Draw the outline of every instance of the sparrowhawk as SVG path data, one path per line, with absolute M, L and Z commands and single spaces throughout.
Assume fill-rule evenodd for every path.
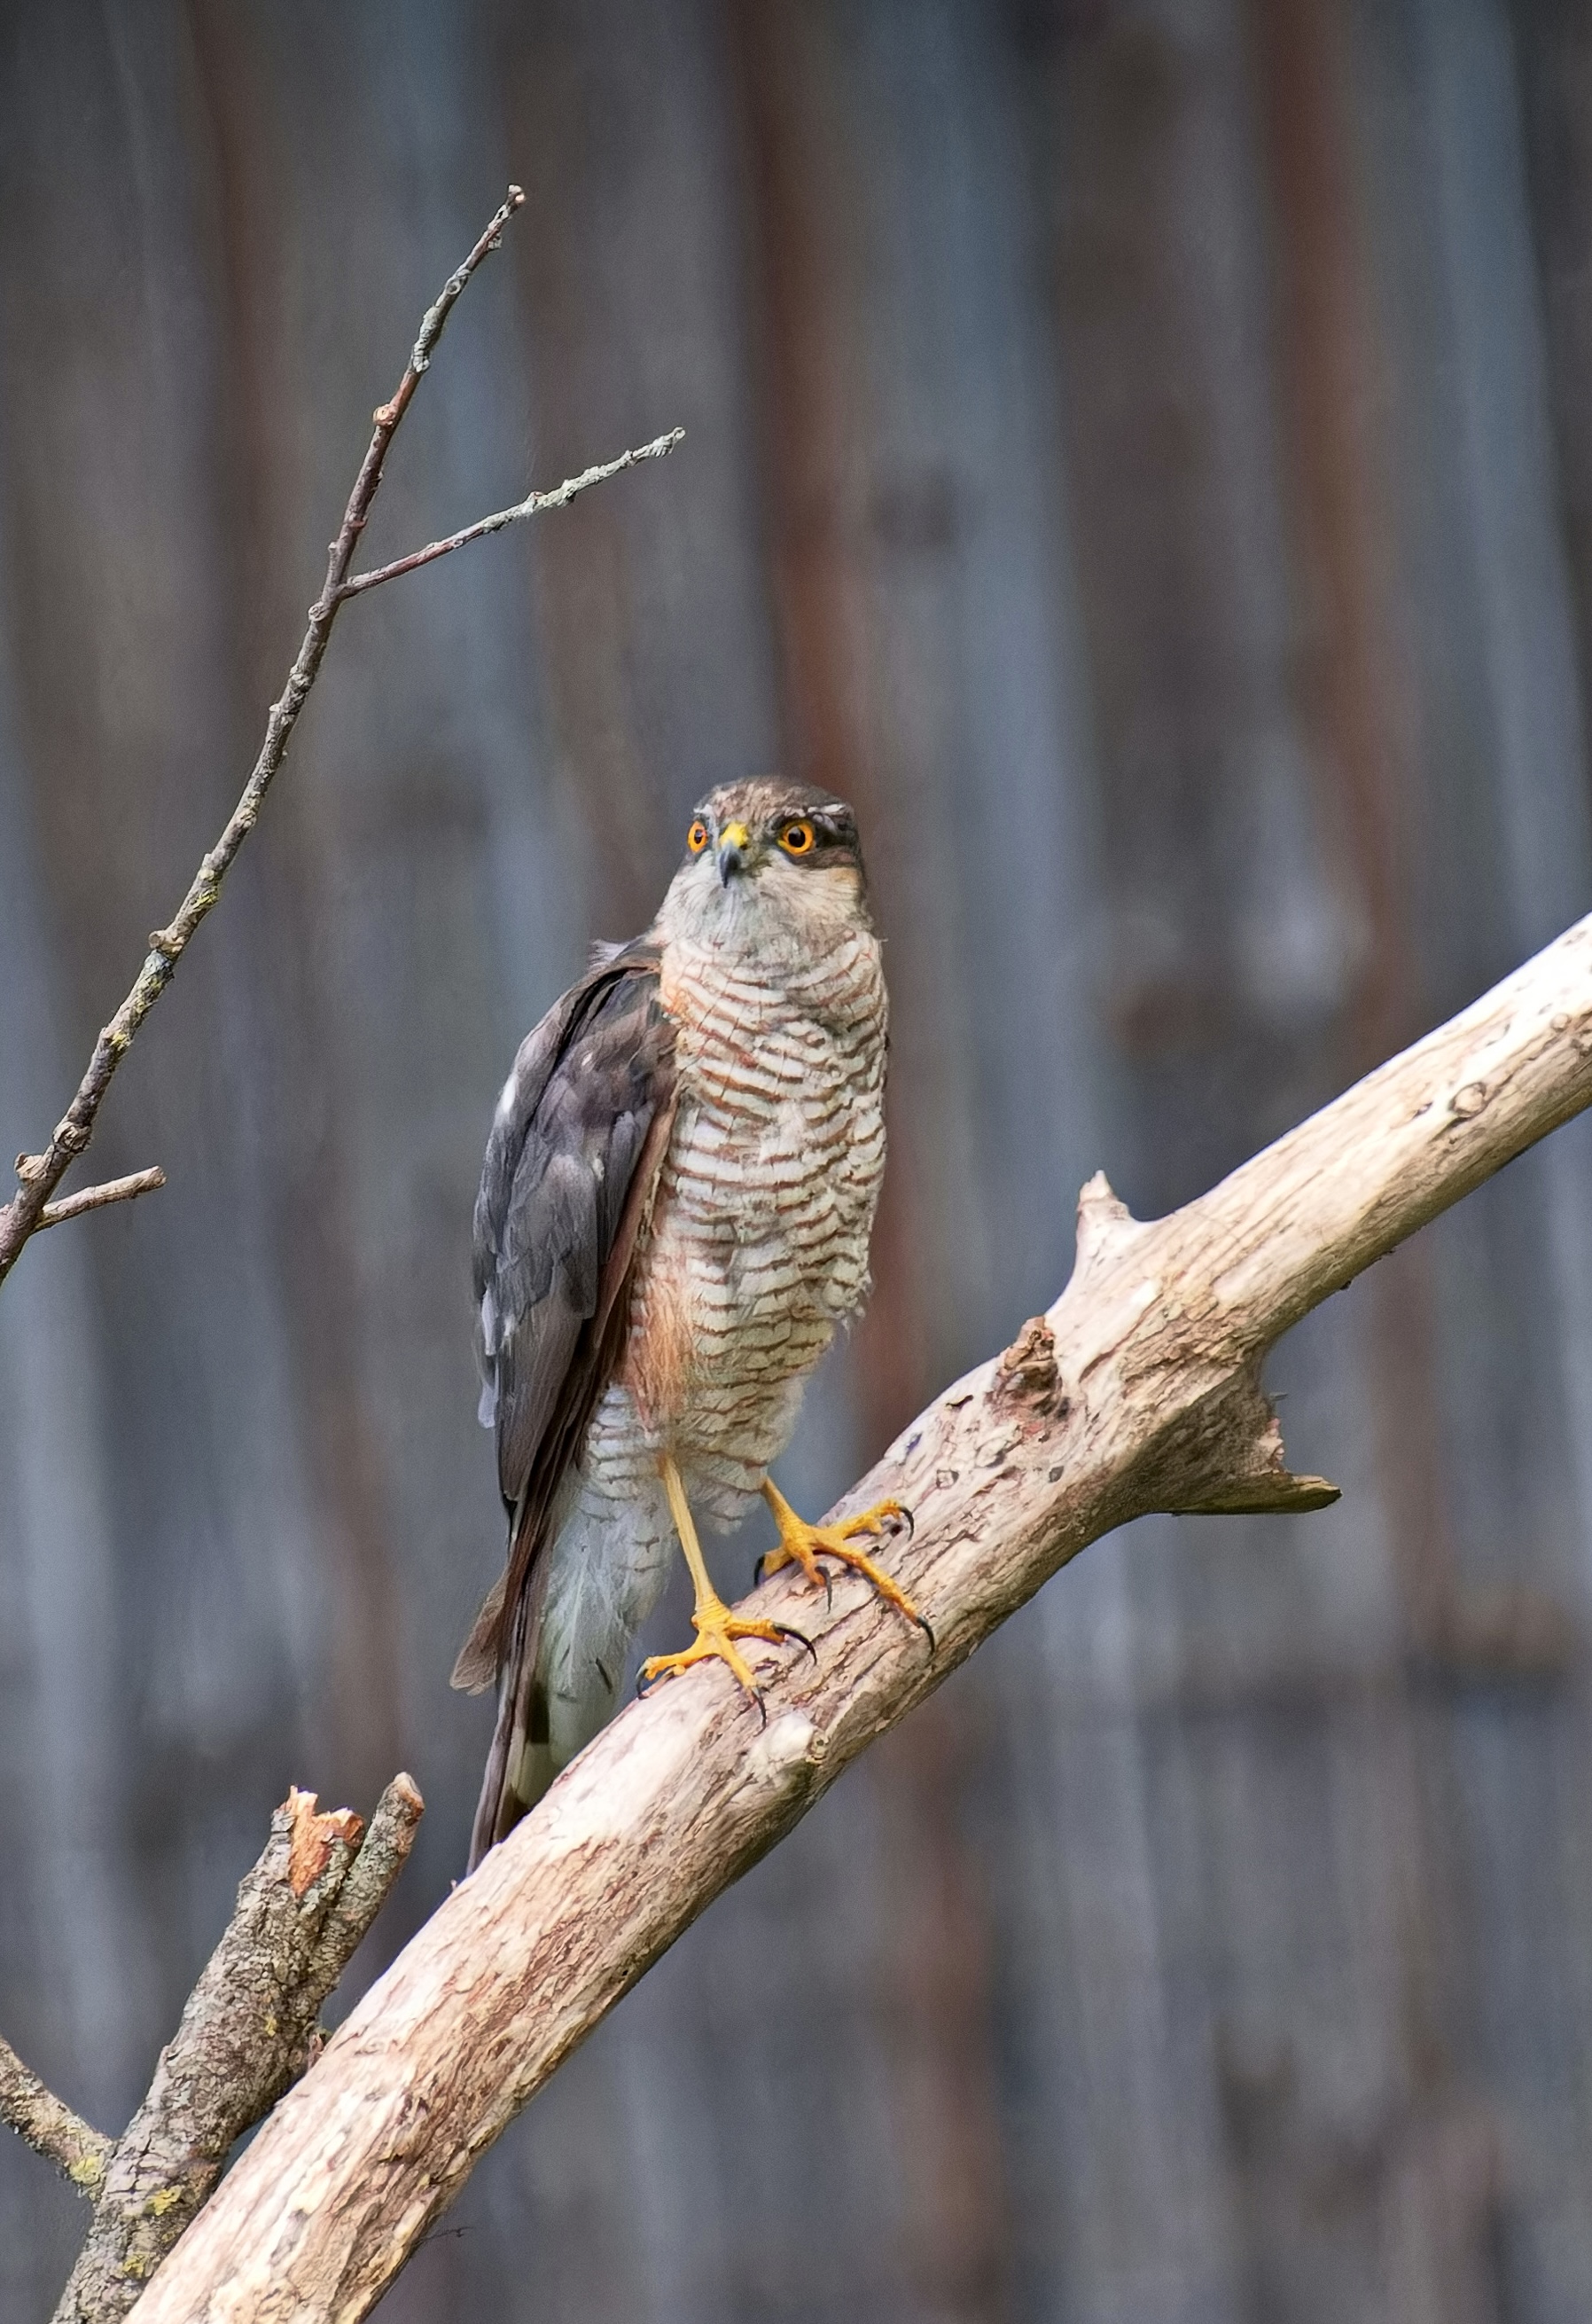
M 495 1111 L 474 1222 L 483 1423 L 495 1427 L 500 1486 L 509 1517 L 508 1563 L 455 1667 L 456 1685 L 499 1688 L 498 1717 L 473 1833 L 471 1866 L 515 1824 L 613 1711 L 632 1637 L 658 1597 L 676 1535 L 695 1582 L 694 1646 L 643 1665 L 644 1683 L 716 1656 L 754 1694 L 753 1675 L 734 1641 L 795 1634 L 731 1612 L 713 1589 L 693 1525 L 693 1507 L 721 1529 L 737 1524 L 762 1494 L 781 1536 L 765 1568 L 795 1562 L 821 1584 L 824 1555 L 860 1571 L 904 1614 L 922 1618 L 859 1544 L 905 1514 L 888 1502 L 841 1527 L 818 1528 L 797 1517 L 768 1475 L 791 1434 L 806 1377 L 868 1290 L 868 1246 L 885 1158 L 886 990 L 852 810 L 824 792 L 770 778 L 715 788 L 692 816 L 684 858 L 649 931 L 603 953 L 524 1040 Z

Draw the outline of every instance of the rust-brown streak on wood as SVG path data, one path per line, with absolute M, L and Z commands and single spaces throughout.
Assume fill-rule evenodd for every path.
M 665 823 L 648 766 L 648 744 L 632 660 L 639 577 L 635 548 L 623 512 L 598 504 L 579 529 L 558 528 L 537 542 L 538 640 L 560 758 L 578 777 L 577 802 L 590 836 L 589 899 L 594 927 L 619 936 L 648 925 L 656 904 L 656 865 L 671 860 L 683 835 Z M 591 290 L 606 264 L 591 223 L 604 170 L 621 171 L 622 129 L 603 106 L 591 110 L 569 8 L 525 12 L 509 51 L 502 105 L 512 150 L 525 156 L 527 189 L 540 230 L 520 241 L 517 253 L 535 377 L 537 439 L 552 449 L 583 440 L 594 410 L 606 420 L 622 388 Z
M 1402 656 L 1385 350 L 1380 343 L 1355 177 L 1347 17 L 1328 0 L 1250 0 L 1247 14 L 1273 204 L 1284 445 L 1295 490 L 1288 497 L 1310 614 L 1302 701 L 1317 747 L 1309 754 L 1329 807 L 1326 822 L 1364 922 L 1367 938 L 1335 1045 L 1346 1070 L 1357 1070 L 1412 1031 L 1421 1006 L 1419 835 L 1425 826 L 1412 680 Z M 1368 1385 L 1377 1479 L 1409 1653 L 1426 1671 L 1557 1675 L 1576 1648 L 1569 1613 L 1524 1578 L 1496 1592 L 1468 1583 L 1455 1536 L 1454 1486 L 1443 1452 L 1437 1252 L 1422 1239 L 1395 1252 L 1368 1286 Z M 1489 2153 L 1497 2138 L 1447 2034 L 1467 1974 L 1462 1937 L 1472 1871 L 1429 1802 L 1460 1788 L 1451 1720 L 1414 1715 L 1407 1692 L 1386 1706 L 1377 1788 L 1402 1828 L 1394 2032 L 1408 2146 L 1440 2152 L 1461 2122 Z M 1486 2168 L 1458 2172 L 1436 2198 L 1422 2172 L 1404 2171 L 1394 2204 L 1400 2232 L 1441 2252 L 1442 2292 L 1426 2292 L 1433 2314 L 1487 2313 L 1495 2303 L 1495 2172 Z M 1268 2200 L 1265 2158 L 1247 2158 L 1256 2201 Z
M 541 1805 L 450 1897 L 349 2019 L 173 2255 L 139 2307 L 141 2324 L 363 2316 L 490 2143 L 619 1997 L 718 1893 L 784 1835 L 851 1759 L 933 1688 L 1072 1555 L 1128 1517 L 1154 1508 L 1313 1507 L 1330 1488 L 1286 1473 L 1278 1433 L 1255 1382 L 1264 1351 L 1306 1311 L 1592 1099 L 1592 918 L 1586 919 L 1471 1007 L 1264 1151 L 1193 1204 L 1153 1224 L 1133 1222 L 1099 1178 L 1083 1191 L 1074 1277 L 1011 1361 L 987 1362 L 937 1400 L 841 1507 L 894 1494 L 916 1511 L 916 1536 L 895 1553 L 896 1570 L 936 1628 L 938 1654 L 860 1584 L 841 1579 L 828 1613 L 784 1579 L 757 1594 L 767 1611 L 804 1621 L 815 1658 L 764 1650 L 767 1725 L 714 1671 L 667 1684 L 612 1724 L 557 1782 Z
M 867 327 L 864 300 L 856 294 L 858 221 L 865 190 L 851 176 L 835 118 L 837 94 L 826 11 L 742 0 L 732 14 L 755 242 L 760 392 L 773 576 L 784 666 L 784 712 L 791 770 L 854 804 L 876 870 L 907 861 L 868 743 L 863 706 L 871 622 L 862 556 L 864 518 L 855 503 L 860 420 L 853 347 Z M 921 1240 L 910 1163 L 913 1139 L 897 1134 L 901 1099 L 899 1079 L 886 1096 L 892 1151 L 871 1242 L 874 1295 L 856 1333 L 856 1372 L 864 1403 L 863 1441 L 870 1450 L 888 1439 L 927 1391 L 923 1361 L 931 1336 L 919 1290 Z M 887 911 L 887 934 L 911 948 L 916 933 L 909 923 L 896 927 Z M 904 991 L 914 982 L 897 964 L 897 982 Z
M 1376 389 L 1385 360 L 1375 333 L 1349 158 L 1343 21 L 1327 0 L 1252 0 L 1249 14 L 1275 206 L 1286 435 L 1295 484 L 1293 520 L 1311 600 L 1305 693 L 1332 830 L 1367 928 L 1365 956 L 1341 1031 L 1344 1070 L 1359 1071 L 1414 1029 L 1420 983 L 1409 934 L 1419 915 L 1411 854 L 1418 788 L 1411 704 L 1393 645 L 1399 625 L 1385 459 L 1376 429 L 1387 401 Z M 1472 1629 L 1449 1522 L 1437 1398 L 1434 1300 L 1431 1252 L 1419 1244 L 1401 1253 L 1378 1281 L 1373 1319 L 1377 1452 L 1406 1620 L 1417 1648 L 1430 1655 L 1450 1656 Z M 1426 1925 L 1444 1928 L 1453 1916 L 1434 1906 Z
M 1348 1071 L 1362 1071 L 1413 1031 L 1415 979 L 1409 942 L 1409 815 L 1413 794 L 1410 707 L 1390 641 L 1397 627 L 1387 494 L 1373 432 L 1385 401 L 1376 394 L 1377 358 L 1347 150 L 1341 22 L 1328 0 L 1254 0 L 1249 10 L 1269 172 L 1276 211 L 1278 307 L 1286 429 L 1295 484 L 1294 517 L 1307 581 L 1306 707 L 1322 743 L 1334 809 L 1330 821 L 1367 922 L 1368 944 L 1350 1018 Z
M 914 1159 L 943 1092 L 917 1067 L 928 1048 L 943 1075 L 956 1069 L 943 1043 L 923 1038 L 940 987 L 924 955 L 940 941 L 934 895 L 909 825 L 923 805 L 902 791 L 903 754 L 877 746 L 881 630 L 904 619 L 877 567 L 870 513 L 879 426 L 869 406 L 868 374 L 879 359 L 867 276 L 868 208 L 882 191 L 859 160 L 842 9 L 741 0 L 732 18 L 751 228 L 759 413 L 788 765 L 857 805 L 898 1011 L 886 1111 L 891 1156 L 870 1245 L 873 1293 L 851 1353 L 848 1381 L 859 1409 L 859 1452 L 870 1459 L 919 1406 L 937 1378 L 934 1300 L 920 1253 L 939 1245 L 932 1192 Z M 962 2318 L 1001 2313 L 1007 2244 L 999 2141 L 988 2082 L 990 2003 L 987 1955 L 950 1905 L 975 1888 L 959 1808 L 971 1772 L 967 1695 L 915 1723 L 875 1772 L 887 1855 L 874 1873 L 888 1924 L 915 1931 L 903 1978 L 869 2002 L 885 2046 L 884 2088 L 905 2163 L 896 2239 L 906 2281 L 927 2310 Z
M 1586 289 L 1592 273 L 1592 18 L 1579 0 L 1518 0 L 1512 11 L 1515 66 L 1520 78 L 1523 149 L 1530 189 L 1547 362 L 1547 385 L 1552 406 L 1560 526 L 1577 606 L 1583 727 L 1592 732 L 1592 304 Z
M 1282 444 L 1294 488 L 1288 497 L 1308 625 L 1302 694 L 1327 832 L 1367 935 L 1332 1047 L 1346 1071 L 1358 1071 L 1413 1030 L 1421 1001 L 1413 930 L 1419 921 L 1413 848 L 1421 783 L 1410 686 L 1395 644 L 1401 630 L 1381 378 L 1385 371 L 1354 180 L 1344 22 L 1329 0 L 1250 0 L 1247 20 L 1274 215 Z M 1429 1661 L 1449 1653 L 1477 1627 L 1460 1577 L 1441 1437 L 1432 1248 L 1419 1238 L 1394 1252 L 1372 1281 L 1366 1340 L 1376 1474 L 1408 1646 Z M 1380 1761 L 1383 1803 L 1402 1829 L 1396 2066 L 1419 2135 L 1434 2138 L 1466 2096 L 1442 2034 L 1442 1997 L 1460 1974 L 1452 1950 L 1464 1917 L 1452 1853 L 1422 1810 L 1422 1793 L 1445 1776 L 1446 1723 L 1416 1718 L 1405 1693 L 1387 1703 Z M 1277 2190 L 1257 2144 L 1241 2169 L 1254 2204 L 1275 2209 Z M 1458 2272 L 1485 2240 L 1485 2218 L 1475 2218 L 1468 2236 L 1445 2230 Z M 1486 2298 L 1484 2265 L 1459 2300 Z
M 988 1902 L 961 1830 L 970 1764 L 984 1741 L 980 1715 L 963 1689 L 959 1701 L 940 1696 L 923 1705 L 908 1729 L 884 1738 L 879 1755 L 883 1798 L 880 1845 L 886 1866 L 890 1956 L 876 2004 L 883 2021 L 901 2177 L 899 2242 L 906 2281 L 924 2315 L 988 2324 L 1009 2314 L 1012 2241 L 1008 2195 L 1003 2181 L 998 2102 L 996 2083 Z

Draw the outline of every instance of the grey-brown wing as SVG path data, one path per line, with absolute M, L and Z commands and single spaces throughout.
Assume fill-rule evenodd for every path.
M 454 1683 L 476 1690 L 494 1682 L 514 1632 L 525 1630 L 519 1612 L 557 1490 L 619 1355 L 630 1257 L 662 1154 L 674 1101 L 673 1028 L 659 999 L 657 954 L 638 945 L 592 973 L 554 1008 L 522 1044 L 493 1120 L 474 1222 L 483 1420 L 495 1426 L 500 1486 L 511 1519 L 510 1559 L 455 1667 Z

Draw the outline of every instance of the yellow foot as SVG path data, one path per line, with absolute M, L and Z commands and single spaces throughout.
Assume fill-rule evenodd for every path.
M 699 1637 L 691 1646 L 679 1652 L 652 1657 L 644 1663 L 639 1674 L 638 1692 L 646 1692 L 655 1682 L 684 1672 L 699 1664 L 714 1659 L 724 1662 L 741 1688 L 763 1709 L 754 1672 L 732 1643 L 736 1638 L 755 1638 L 773 1643 L 793 1641 L 814 1655 L 810 1640 L 791 1627 L 765 1620 L 747 1619 L 734 1614 L 715 1596 L 699 1603 L 691 1618 Z
M 769 1482 L 763 1489 L 779 1527 L 780 1544 L 760 1560 L 757 1576 L 759 1580 L 789 1563 L 799 1564 L 809 1582 L 832 1595 L 831 1578 L 818 1560 L 832 1557 L 865 1578 L 883 1600 L 921 1628 L 929 1640 L 931 1654 L 936 1649 L 933 1628 L 895 1581 L 867 1553 L 852 1545 L 860 1538 L 881 1539 L 888 1524 L 901 1520 L 911 1530 L 911 1513 L 895 1500 L 882 1501 L 837 1527 L 817 1526 L 802 1519 Z

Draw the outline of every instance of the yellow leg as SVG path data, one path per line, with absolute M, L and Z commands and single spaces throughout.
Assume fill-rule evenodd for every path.
M 787 1626 L 740 1618 L 730 1611 L 713 1588 L 699 1543 L 678 1469 L 669 1456 L 664 1455 L 659 1465 L 674 1522 L 694 1584 L 695 1601 L 692 1620 L 699 1637 L 691 1646 L 678 1653 L 651 1657 L 642 1666 L 640 1683 L 644 1686 L 711 1659 L 722 1660 L 744 1691 L 760 1702 L 754 1673 L 732 1643 L 737 1638 L 755 1638 L 774 1642 L 794 1640 L 812 1651 L 810 1642 Z
M 762 1559 L 760 1572 L 765 1575 L 792 1563 L 799 1564 L 811 1583 L 829 1589 L 828 1576 L 818 1561 L 822 1555 L 833 1558 L 867 1578 L 881 1598 L 923 1628 L 934 1651 L 935 1641 L 931 1627 L 900 1587 L 871 1557 L 852 1545 L 857 1537 L 881 1538 L 888 1520 L 904 1518 L 910 1524 L 909 1513 L 896 1500 L 885 1500 L 837 1527 L 814 1526 L 801 1518 L 769 1480 L 761 1489 L 775 1517 L 780 1535 L 779 1545 Z

